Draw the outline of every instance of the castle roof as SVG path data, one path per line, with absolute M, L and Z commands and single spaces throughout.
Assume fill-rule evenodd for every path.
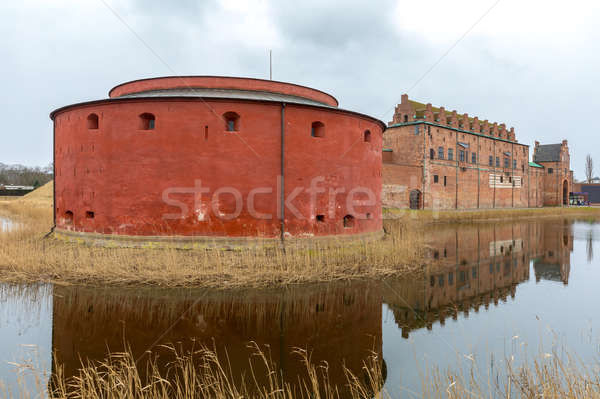
M 540 145 L 538 146 L 534 155 L 534 162 L 538 163 L 541 162 L 560 162 L 560 157 L 562 145 L 560 144 L 549 144 L 547 145 Z

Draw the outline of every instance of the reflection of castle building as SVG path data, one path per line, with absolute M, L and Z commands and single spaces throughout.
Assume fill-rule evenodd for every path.
M 436 209 L 462 209 L 513 208 L 567 205 L 572 186 L 572 175 L 568 148 L 566 140 L 561 144 L 541 145 L 537 141 L 534 151 L 534 162 L 529 162 L 529 146 L 518 142 L 513 128 L 507 129 L 505 124 L 492 123 L 444 109 L 410 100 L 405 93 L 395 110 L 393 118 L 384 134 L 383 149 L 383 206 L 391 208 Z
M 291 353 L 296 348 L 308 349 L 313 364 L 328 361 L 330 382 L 342 388 L 347 385 L 343 365 L 356 375 L 361 377 L 363 362 L 374 352 L 382 354 L 381 331 L 381 297 L 377 287 L 359 284 L 349 285 L 334 284 L 329 286 L 265 291 L 248 291 L 233 293 L 216 293 L 179 291 L 92 289 L 56 286 L 53 306 L 53 347 L 59 364 L 63 364 L 65 377 L 73 376 L 79 367 L 79 358 L 99 361 L 105 359 L 108 347 L 111 352 L 123 351 L 126 342 L 136 359 L 149 350 L 160 355 L 161 366 L 173 358 L 159 345 L 171 343 L 181 346 L 184 351 L 204 345 L 216 349 L 223 365 L 230 364 L 234 378 L 250 377 L 249 362 L 252 362 L 259 385 L 266 384 L 264 367 L 248 345 L 252 340 L 270 355 L 288 383 L 298 383 L 298 378 L 306 376 L 306 370 L 298 355 Z
M 570 269 L 570 254 L 573 249 L 573 241 L 571 227 L 571 223 L 565 221 L 559 224 L 553 229 L 545 229 L 543 235 L 544 249 L 534 261 L 534 268 L 536 281 L 547 280 L 561 282 L 566 285 L 568 284 Z
M 558 279 L 566 284 L 568 280 L 569 259 L 572 248 L 572 233 L 566 223 L 532 221 L 519 223 L 475 224 L 471 226 L 435 226 L 435 242 L 430 245 L 433 262 L 426 275 L 418 284 L 412 279 L 391 281 L 384 291 L 384 301 L 393 311 L 396 323 L 402 328 L 404 337 L 408 337 L 410 331 L 424 327 L 431 329 L 434 322 L 439 321 L 442 326 L 448 316 L 456 319 L 460 311 L 467 317 L 471 311 L 478 312 L 482 305 L 486 310 L 491 302 L 498 306 L 499 300 L 506 301 L 508 296 L 515 297 L 517 285 L 528 280 L 530 275 L 530 261 L 534 259 L 535 274 L 538 279 L 538 260 L 542 260 L 540 271 L 544 270 L 543 278 Z M 549 269 L 544 267 L 551 264 L 550 260 L 556 260 L 553 265 L 558 265 L 558 272 L 554 272 L 554 266 Z

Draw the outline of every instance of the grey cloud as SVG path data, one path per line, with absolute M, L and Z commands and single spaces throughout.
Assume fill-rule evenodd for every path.
M 169 2 L 157 0 L 111 0 L 110 4 L 170 67 L 166 67 L 116 18 L 99 2 L 80 2 L 50 7 L 46 1 L 34 6 L 27 2 L 6 2 L 0 4 L 4 22 L 0 27 L 0 52 L 4 58 L 0 68 L 5 96 L 0 115 L 3 124 L 0 162 L 45 165 L 51 160 L 51 124 L 47 115 L 52 109 L 75 102 L 105 97 L 112 86 L 127 80 L 171 74 L 215 74 L 268 78 L 268 44 L 254 44 L 242 33 L 234 35 L 228 26 L 235 26 L 233 15 L 223 10 L 218 0 Z M 597 27 L 584 25 L 580 28 L 585 34 L 584 40 L 570 43 L 555 43 L 545 38 L 536 39 L 528 37 L 515 41 L 502 35 L 486 36 L 473 31 L 409 93 L 412 98 L 515 126 L 520 141 L 531 145 L 536 138 L 543 142 L 557 142 L 568 137 L 572 153 L 573 167 L 578 177 L 582 175 L 584 154 L 589 151 L 600 160 L 599 143 L 589 130 L 600 102 L 595 90 L 599 83 L 600 56 L 590 50 L 599 37 Z M 294 2 L 270 0 L 266 24 L 273 25 L 274 78 L 311 86 L 331 93 L 338 98 L 342 107 L 373 115 L 387 121 L 396 102 L 449 47 L 453 38 L 434 43 L 400 26 L 394 16 L 396 1 L 322 1 Z M 427 14 L 435 11 L 424 10 L 423 14 L 414 16 L 427 24 Z M 455 21 L 467 28 L 471 21 Z

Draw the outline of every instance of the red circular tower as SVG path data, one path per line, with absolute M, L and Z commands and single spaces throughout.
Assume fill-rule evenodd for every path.
M 55 176 L 55 232 L 90 237 L 133 237 L 164 239 L 199 240 L 224 238 L 228 240 L 309 238 L 322 236 L 378 234 L 381 230 L 381 154 L 383 123 L 371 117 L 337 108 L 338 101 L 329 94 L 299 85 L 258 79 L 222 77 L 166 77 L 128 82 L 113 88 L 108 99 L 71 105 L 53 111 Z

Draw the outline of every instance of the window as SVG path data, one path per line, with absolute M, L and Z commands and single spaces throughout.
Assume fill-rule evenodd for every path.
M 448 185 L 447 184 L 447 176 L 444 176 L 444 186 Z
M 321 138 L 325 137 L 325 128 L 323 123 L 318 121 L 316 121 L 312 123 L 311 128 L 311 136 L 317 138 Z
M 144 113 L 140 115 L 139 116 L 140 121 L 139 128 L 141 130 L 153 130 L 155 127 L 155 117 L 153 114 L 149 113 Z
M 512 177 L 509 176 L 508 178 L 508 182 L 511 183 L 512 183 Z
M 87 116 L 87 128 L 91 130 L 97 130 L 99 126 L 99 119 L 97 114 L 93 113 Z
M 435 152 L 434 149 L 430 149 L 430 159 L 433 160 L 435 156 Z
M 404 122 L 407 123 L 408 121 L 408 115 L 404 115 Z
M 454 276 L 453 272 L 449 272 L 448 275 L 448 285 L 453 285 L 454 277 Z
M 72 225 L 74 220 L 74 216 L 72 211 L 67 210 L 64 215 L 64 223 L 67 225 Z
M 414 133 L 415 135 L 419 135 L 419 133 L 420 127 L 417 125 L 415 125 L 414 128 Z
M 500 162 L 499 157 L 496 157 L 496 167 L 499 168 L 500 166 Z
M 237 113 L 233 112 L 230 111 L 223 114 L 223 118 L 225 122 L 225 131 L 230 132 L 234 132 L 239 131 L 239 127 L 240 117 Z
M 472 152 L 471 155 L 471 163 L 476 164 L 477 162 L 477 154 L 474 152 Z
M 500 176 L 500 183 L 503 183 L 503 176 Z
M 508 158 L 504 158 L 504 168 L 509 168 L 509 164 L 510 160 Z
M 86 211 L 86 218 L 91 219 L 95 218 L 94 217 L 94 212 L 92 211 Z
M 513 160 L 513 169 L 516 169 L 517 167 L 517 160 Z
M 525 169 L 525 165 L 526 164 L 522 163 L 522 170 L 524 173 Z
M 549 168 L 548 170 L 548 174 L 552 174 L 553 172 L 553 168 Z
M 343 226 L 346 228 L 350 228 L 354 227 L 355 219 L 352 215 L 345 215 L 343 219 Z
M 321 214 L 317 214 L 319 215 L 316 215 L 316 221 L 322 223 L 325 221 L 325 216 Z
M 489 158 L 489 166 L 493 166 L 493 156 L 490 155 Z
M 459 160 L 462 162 L 466 161 L 465 160 L 465 151 L 463 150 L 459 150 Z
M 363 138 L 364 138 L 364 142 L 371 142 L 371 134 L 370 130 L 366 130 L 364 133 Z
M 438 183 L 439 179 L 438 175 L 434 175 L 434 183 Z
M 444 159 L 444 148 L 442 147 L 438 147 L 438 158 L 440 159 Z
M 450 148 L 448 150 L 448 160 L 453 160 L 453 150 L 454 149 Z
M 427 131 L 429 135 L 431 132 L 431 126 L 427 126 Z

